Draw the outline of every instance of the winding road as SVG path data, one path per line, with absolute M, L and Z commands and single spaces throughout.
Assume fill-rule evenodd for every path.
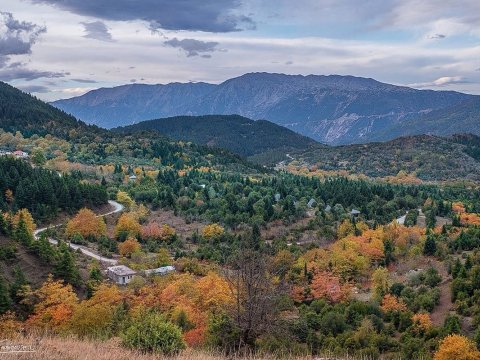
M 80 250 L 83 254 L 87 256 L 95 259 L 101 262 L 111 265 L 116 265 L 118 262 L 118 260 L 105 257 L 97 254 L 91 250 L 84 246 L 79 245 L 67 242 L 68 246 L 74 250 Z M 113 205 L 113 210 L 106 213 L 97 215 L 97 217 L 107 216 L 113 214 L 118 213 L 124 210 L 124 206 L 116 201 L 110 200 L 108 202 L 112 207 Z M 35 239 L 38 239 L 40 233 L 50 228 L 60 227 L 62 224 L 55 225 L 41 228 L 34 231 L 34 235 Z M 56 245 L 58 244 L 58 240 L 52 238 L 48 238 L 49 242 Z

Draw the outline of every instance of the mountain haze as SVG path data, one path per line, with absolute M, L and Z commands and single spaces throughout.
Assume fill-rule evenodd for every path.
M 433 111 L 450 108 L 463 102 L 473 100 L 476 96 L 447 91 L 420 90 L 382 83 L 372 79 L 349 76 L 331 75 L 310 75 L 306 76 L 264 73 L 251 73 L 225 81 L 218 85 L 199 83 L 156 85 L 127 85 L 118 87 L 98 89 L 76 98 L 56 101 L 53 105 L 86 121 L 107 128 L 131 124 L 144 120 L 182 115 L 237 114 L 256 120 L 266 119 L 324 143 L 333 144 L 365 143 L 373 140 L 387 140 L 389 130 L 394 127 L 402 128 L 404 121 L 418 118 Z M 460 124 L 455 132 L 463 132 Z M 378 139 L 378 134 L 384 134 L 382 138 Z

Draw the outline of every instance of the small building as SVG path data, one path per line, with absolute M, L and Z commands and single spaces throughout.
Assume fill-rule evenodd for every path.
M 133 174 L 134 175 L 129 176 L 129 180 L 131 181 L 135 181 L 137 178 L 137 176 Z
M 29 157 L 28 153 L 25 152 L 20 150 L 17 150 L 13 152 L 13 155 L 17 158 L 25 159 Z
M 145 270 L 144 272 L 146 276 L 157 275 L 158 275 L 162 276 L 175 271 L 175 268 L 172 266 L 163 266 L 165 267 L 160 267 L 158 268 Z
M 278 193 L 274 195 L 274 198 L 276 202 L 279 202 L 281 198 L 281 195 L 282 194 Z
M 350 214 L 352 217 L 356 217 L 362 212 L 358 211 L 360 210 L 352 209 L 350 213 Z
M 118 285 L 124 285 L 128 284 L 136 273 L 135 271 L 124 265 L 119 265 L 115 266 L 112 266 L 107 268 L 107 276 Z
M 330 205 L 327 205 L 324 210 L 326 212 L 331 212 L 332 208 Z
M 307 206 L 310 208 L 316 207 L 315 206 L 317 203 L 315 199 L 312 198 L 308 201 Z

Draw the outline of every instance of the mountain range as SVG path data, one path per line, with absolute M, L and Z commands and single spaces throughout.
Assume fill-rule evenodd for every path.
M 265 73 L 250 73 L 225 81 L 218 85 L 205 83 L 176 83 L 154 85 L 134 84 L 93 90 L 81 96 L 53 102 L 52 104 L 86 122 L 106 128 L 129 125 L 145 120 L 186 115 L 221 115 L 236 114 L 256 120 L 265 119 L 323 143 L 336 145 L 390 140 L 397 136 L 426 133 L 444 135 L 462 132 L 472 132 L 480 135 L 478 106 L 471 106 L 479 101 L 477 96 L 448 91 L 418 90 L 411 88 L 387 84 L 368 78 L 334 75 L 292 75 Z M 435 127 L 436 118 L 444 117 L 443 122 L 451 125 L 450 115 L 455 117 L 455 127 Z M 463 115 L 466 110 L 468 118 Z
M 396 176 L 399 172 L 414 173 L 422 180 L 432 181 L 467 180 L 480 181 L 480 137 L 473 135 L 459 135 L 444 137 L 429 135 L 404 136 L 391 141 L 337 146 L 327 146 L 267 121 L 255 121 L 239 116 L 226 116 L 222 115 L 193 117 L 187 116 L 148 121 L 124 128 L 116 128 L 111 131 L 89 125 L 7 84 L 0 82 L 0 128 L 5 131 L 14 132 L 19 131 L 25 136 L 50 134 L 73 143 L 87 144 L 101 141 L 103 148 L 120 141 L 135 142 L 144 139 L 157 139 L 163 141 L 164 147 L 174 151 L 185 147 L 175 142 L 180 140 L 206 145 L 224 148 L 248 158 L 258 164 L 272 166 L 282 162 L 286 164 L 290 162 L 293 166 L 310 167 L 328 171 L 345 171 L 351 174 L 364 174 L 371 177 L 381 177 Z M 451 107 L 451 111 L 443 113 L 447 117 L 457 116 L 466 119 L 464 113 L 470 113 L 469 108 L 477 106 L 475 100 L 464 104 Z M 239 166 L 239 160 L 220 149 L 214 153 L 229 159 Z M 196 155 L 212 153 L 206 148 L 196 148 Z M 426 126 L 431 122 L 425 121 L 422 125 Z M 423 117 L 427 120 L 433 113 Z M 477 120 L 473 116 L 472 125 Z M 450 124 L 444 120 L 445 127 Z

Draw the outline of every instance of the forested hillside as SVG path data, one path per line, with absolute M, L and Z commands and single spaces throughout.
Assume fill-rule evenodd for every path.
M 308 169 L 310 171 L 328 171 L 339 172 L 343 171 L 350 174 L 363 174 L 373 178 L 380 178 L 410 175 L 419 180 L 428 181 L 450 181 L 466 179 L 476 181 L 480 180 L 479 136 L 470 135 L 459 135 L 448 138 L 426 135 L 420 135 L 400 138 L 385 142 L 332 147 L 311 148 L 304 152 L 290 153 L 295 159 L 288 158 L 282 153 L 272 151 L 258 155 L 253 158 L 257 163 L 272 164 L 283 162 L 282 164 L 291 164 L 295 170 Z M 403 181 L 400 177 L 398 181 Z
M 78 132 L 93 134 L 101 130 L 93 126 L 88 126 L 62 111 L 43 102 L 5 83 L 0 81 L 0 125 L 3 130 L 11 132 L 21 131 L 26 137 L 34 134 L 41 135 L 50 134 L 64 138 L 73 135 L 69 133 L 73 128 Z
M 188 141 L 200 144 L 228 149 L 233 152 L 246 157 L 261 153 L 270 150 L 274 150 L 286 152 L 294 150 L 305 149 L 317 143 L 310 139 L 285 128 L 264 120 L 255 121 L 236 115 L 207 115 L 198 117 L 184 116 L 152 120 L 121 128 L 114 129 L 114 131 L 125 133 L 154 130 L 173 139 Z
M 45 349 L 45 344 L 65 344 L 69 338 L 85 347 L 89 338 L 124 354 L 123 348 L 154 357 L 207 351 L 237 358 L 252 354 L 269 358 L 297 357 L 352 357 L 360 359 L 448 359 L 439 357 L 453 349 L 466 359 L 479 359 L 480 336 L 477 286 L 480 267 L 480 192 L 477 181 L 478 137 L 463 134 L 449 138 L 425 136 L 398 139 L 391 142 L 341 147 L 320 146 L 295 150 L 287 157 L 285 148 L 254 138 L 244 142 L 266 150 L 254 158 L 267 157 L 270 163 L 280 156 L 285 160 L 278 171 L 254 165 L 224 149 L 169 139 L 147 129 L 127 134 L 60 122 L 61 131 L 51 136 L 43 126 L 36 135 L 34 116 L 24 121 L 22 112 L 11 110 L 10 119 L 21 119 L 14 135 L 7 125 L 0 133 L 0 147 L 6 150 L 23 149 L 30 155 L 20 160 L 7 153 L 0 161 L 0 337 L 25 342 L 40 333 L 39 352 L 51 358 L 51 348 Z M 56 224 L 35 235 L 35 221 Z M 418 179 L 473 180 L 424 184 Z M 110 198 L 115 209 L 103 205 Z M 228 136 L 226 144 L 233 144 L 234 136 Z
M 37 220 L 51 219 L 61 211 L 73 212 L 85 206 L 91 207 L 106 204 L 108 199 L 106 189 L 100 186 L 81 182 L 82 173 L 77 173 L 70 175 L 66 174 L 61 176 L 55 172 L 40 168 L 34 168 L 24 161 L 6 157 L 0 157 L 0 193 L 4 195 L 0 199 L 0 211 L 15 211 L 22 209 L 28 209 Z

